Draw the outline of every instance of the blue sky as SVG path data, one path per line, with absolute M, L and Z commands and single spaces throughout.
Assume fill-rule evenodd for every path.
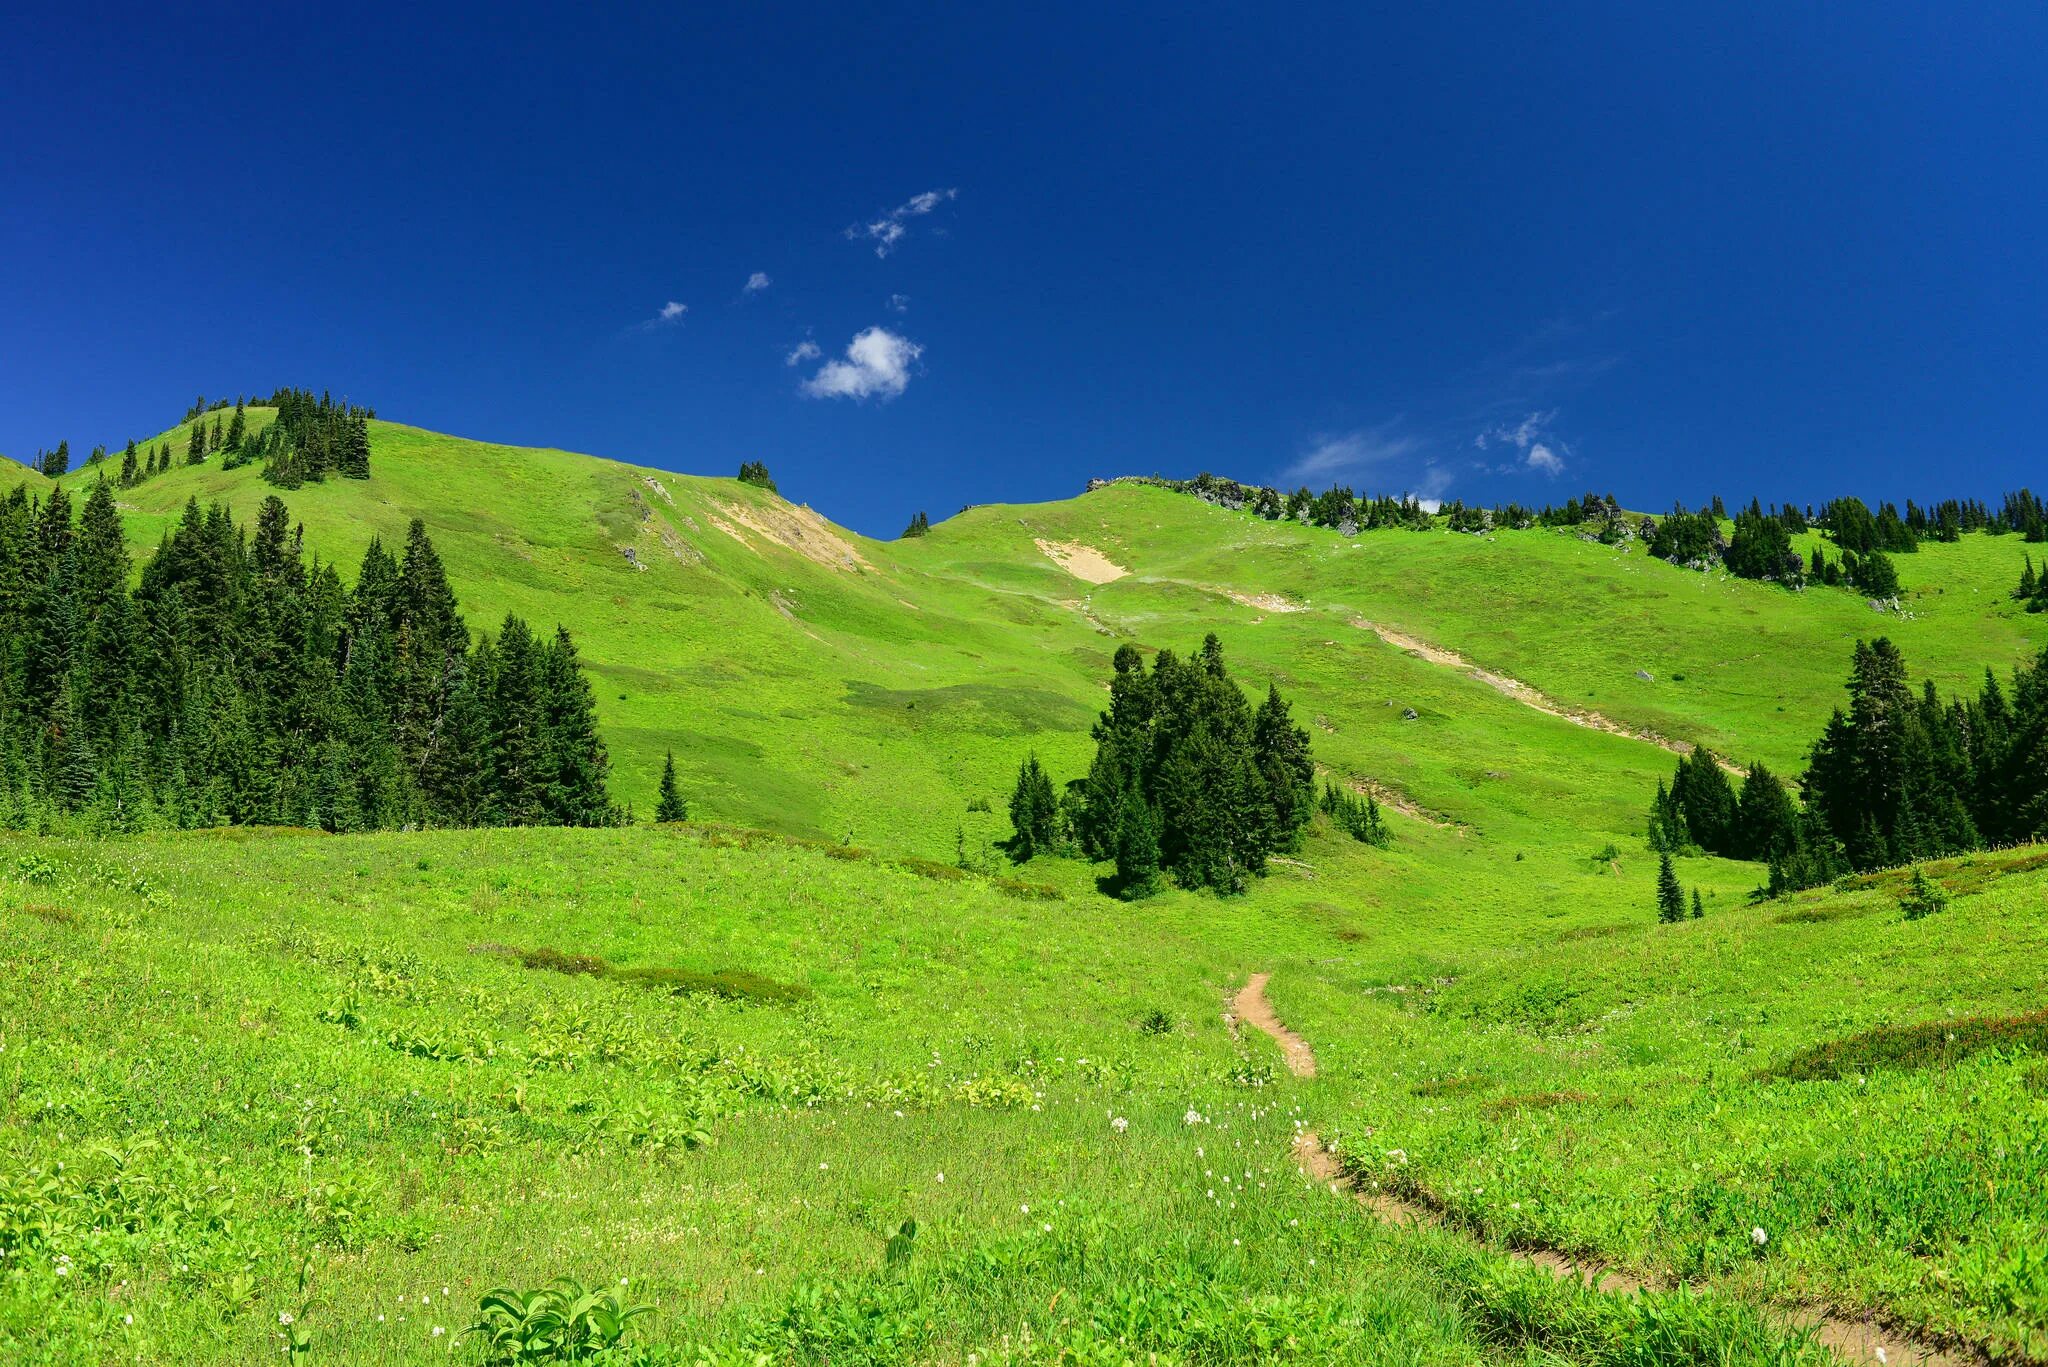
M 329 388 L 423 427 L 718 474 L 762 458 L 789 494 L 865 531 L 892 536 L 914 510 L 1070 495 L 1091 475 L 1154 471 L 1536 503 L 1592 488 L 1656 509 L 1675 499 L 1992 496 L 2042 475 L 2048 400 L 2048 7 L 2029 5 L 1560 5 L 1028 7 L 666 6 L 657 11 L 289 7 L 201 12 L 17 6 L 0 28 L 0 452 L 146 436 L 175 420 L 193 397 L 295 384 Z

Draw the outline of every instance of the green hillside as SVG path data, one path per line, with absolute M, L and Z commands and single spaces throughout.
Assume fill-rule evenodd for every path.
M 755 487 L 547 450 L 480 443 L 375 422 L 375 478 L 310 485 L 285 495 L 312 548 L 352 571 L 370 537 L 399 542 L 411 517 L 424 518 L 474 625 L 491 626 L 506 613 L 571 626 L 594 674 L 620 795 L 647 812 L 663 750 L 675 748 L 687 796 L 707 816 L 951 855 L 964 802 L 1005 793 L 1022 746 L 1038 745 L 1061 778 L 1085 764 L 1087 731 L 1117 642 L 1188 649 L 1215 628 L 1235 659 L 1282 681 L 1301 709 L 1344 724 L 1319 741 L 1319 756 L 1472 825 L 1502 814 L 1482 775 L 1509 768 L 1540 785 L 1549 744 L 1643 767 L 1660 758 L 1517 714 L 1494 690 L 1391 648 L 1358 623 L 1372 622 L 1528 684 L 1562 707 L 1793 772 L 1840 691 L 1851 642 L 1888 633 L 1943 690 L 1975 685 L 1987 666 L 2003 671 L 2048 637 L 2048 621 L 2009 601 L 2024 549 L 2016 537 L 1975 536 L 1900 558 L 1904 613 L 1877 613 L 1847 590 L 1805 591 L 1691 572 L 1549 529 L 1469 536 L 1383 531 L 1350 539 L 1304 525 L 1267 523 L 1157 488 L 1118 484 L 1059 504 L 979 506 L 908 542 L 874 543 Z M 224 501 L 245 521 L 272 490 L 252 465 L 224 472 L 216 459 L 153 479 L 120 495 L 137 555 L 147 555 L 189 498 Z M 1091 547 L 1129 574 L 1101 585 L 1074 576 L 1039 549 L 1038 541 Z M 1491 718 L 1513 718 L 1509 734 L 1482 738 Z M 76 470 L 63 481 L 78 494 L 98 475 Z M 188 427 L 156 437 L 182 453 Z M 1462 777 L 1443 768 L 1453 754 L 1473 772 Z
M 6 493 L 16 487 L 25 485 L 34 493 L 47 487 L 48 482 L 40 473 L 17 461 L 0 457 L 0 493 Z
M 2048 871 L 2038 847 L 1966 856 L 1921 870 L 1952 899 L 1940 914 L 1909 920 L 1907 870 L 1753 903 L 1762 865 L 1689 854 L 1675 862 L 1703 917 L 1657 925 L 1645 812 L 1687 743 L 1794 774 L 1843 690 L 1854 640 L 1889 634 L 1920 677 L 1957 691 L 2042 650 L 2048 618 L 2015 610 L 2021 541 L 1976 534 L 1899 557 L 1901 608 L 1689 571 L 1562 531 L 1337 533 L 1234 513 L 1158 487 L 1120 483 L 1056 504 L 978 506 L 903 542 L 873 542 L 752 485 L 371 423 L 372 475 L 282 493 L 312 550 L 352 573 L 366 545 L 424 519 L 473 628 L 514 614 L 571 628 L 593 681 L 619 796 L 648 818 L 663 753 L 674 750 L 691 820 L 618 829 L 321 834 L 247 829 L 0 843 L 0 1357 L 19 1362 L 489 1361 L 468 1327 L 488 1290 L 569 1276 L 654 1307 L 605 1363 L 1691 1363 L 2048 1360 L 2048 1035 L 2036 989 L 2048 971 Z M 1033 751 L 1060 783 L 1085 773 L 1117 646 L 1192 650 L 1212 630 L 1246 689 L 1282 688 L 1329 778 L 1387 802 L 1388 847 L 1357 842 L 1322 818 L 1242 896 L 1105 897 L 1105 865 L 1003 856 L 1010 782 Z M 176 467 L 117 495 L 137 557 L 148 556 L 189 499 L 225 501 L 245 523 L 272 490 L 255 466 L 183 465 L 187 429 L 170 431 Z M 1236 994 L 1261 973 L 1278 1022 Z

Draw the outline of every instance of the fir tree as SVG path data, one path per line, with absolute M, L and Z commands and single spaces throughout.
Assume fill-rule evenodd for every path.
M 1021 764 L 1009 807 L 1014 833 L 1009 845 L 1012 860 L 1025 863 L 1037 854 L 1054 852 L 1058 838 L 1058 806 L 1050 780 L 1034 752 Z
M 1663 853 L 1660 858 L 1656 897 L 1659 921 L 1669 923 L 1684 920 L 1686 910 L 1684 894 L 1677 877 L 1671 856 Z
M 1126 900 L 1137 900 L 1150 896 L 1159 889 L 1161 872 L 1157 822 L 1150 807 L 1133 786 L 1125 791 L 1118 821 L 1115 853 L 1118 895 Z
M 687 805 L 681 794 L 678 786 L 672 749 L 666 755 L 660 779 L 655 820 L 660 823 L 683 822 L 688 818 Z
M 1704 915 L 1703 903 L 1699 890 L 1695 887 L 1690 893 L 1691 918 L 1700 920 Z

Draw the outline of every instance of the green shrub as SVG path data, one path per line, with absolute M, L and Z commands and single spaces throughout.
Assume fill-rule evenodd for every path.
M 626 1304 L 615 1290 L 591 1291 L 571 1277 L 561 1277 L 543 1288 L 525 1292 L 510 1288 L 495 1288 L 480 1300 L 479 1319 L 464 1332 L 482 1340 L 487 1361 L 496 1364 L 578 1363 L 594 1361 L 618 1344 L 632 1320 L 651 1312 L 651 1306 Z
M 1946 910 L 1949 903 L 1949 896 L 1945 888 L 1926 877 L 1923 870 L 1915 868 L 1909 890 L 1898 899 L 1906 921 L 1915 921 Z
M 1948 1067 L 1972 1055 L 1993 1050 L 2021 1052 L 2048 1052 L 2048 1008 L 2024 1015 L 2000 1017 L 1973 1017 L 1882 1027 L 1810 1047 L 1761 1075 L 1766 1079 L 1829 1080 L 1886 1069 L 1901 1070 Z

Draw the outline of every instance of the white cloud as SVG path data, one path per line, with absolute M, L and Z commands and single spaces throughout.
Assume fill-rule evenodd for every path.
M 881 327 L 870 327 L 857 334 L 847 346 L 844 359 L 829 361 L 801 386 L 804 394 L 816 398 L 890 399 L 903 393 L 911 379 L 911 368 L 922 352 L 922 347 Z
M 887 211 L 874 221 L 848 228 L 845 235 L 852 240 L 868 239 L 875 244 L 875 252 L 878 257 L 887 257 L 907 234 L 906 220 L 927 215 L 942 203 L 957 198 L 957 188 L 947 188 L 921 192 L 895 208 Z
M 688 305 L 670 299 L 662 306 L 654 317 L 648 319 L 638 326 L 644 330 L 650 330 L 682 322 L 688 311 Z
M 805 338 L 786 355 L 785 364 L 789 366 L 795 366 L 804 362 L 817 359 L 822 355 L 822 351 L 814 341 Z
M 1397 462 L 1419 451 L 1422 444 L 1416 437 L 1392 434 L 1389 424 L 1376 428 L 1355 430 L 1347 433 L 1319 435 L 1312 439 L 1311 447 L 1287 469 L 1284 477 L 1287 482 L 1310 481 Z
M 1512 447 L 1522 454 L 1522 467 L 1554 478 L 1565 469 L 1564 456 L 1569 454 L 1569 447 L 1548 430 L 1558 413 L 1554 410 L 1532 412 L 1512 427 L 1501 423 L 1480 432 L 1474 439 L 1474 446 L 1483 451 L 1495 444 Z M 1508 465 L 1500 467 L 1501 473 L 1510 473 L 1518 467 Z
M 772 283 L 772 279 L 766 272 L 756 271 L 751 273 L 743 288 L 744 293 L 752 294 L 769 288 Z
M 887 305 L 892 311 L 900 314 L 907 313 L 910 301 L 908 296 L 900 293 L 893 293 L 888 298 Z

